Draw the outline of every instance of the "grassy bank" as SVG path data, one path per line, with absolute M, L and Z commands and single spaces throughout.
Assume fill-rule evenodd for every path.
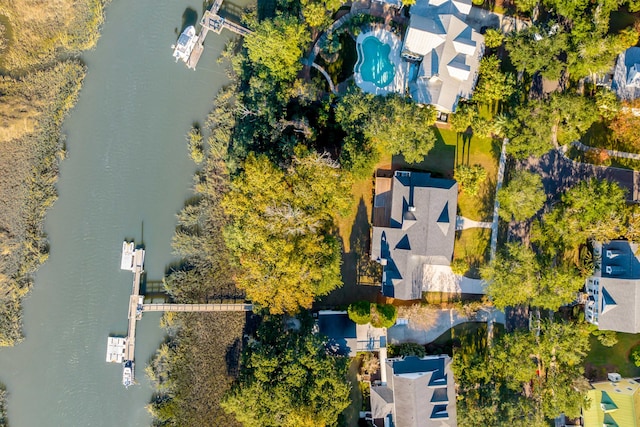
M 59 0 L 45 5 L 35 0 L 0 0 L 0 148 L 0 271 L 0 346 L 12 346 L 21 339 L 21 299 L 30 290 L 32 273 L 47 259 L 48 245 L 43 229 L 45 212 L 55 201 L 59 161 L 64 157 L 64 138 L 61 129 L 64 118 L 75 102 L 85 74 L 85 66 L 73 57 L 82 50 L 92 47 L 97 39 L 103 18 L 104 0 Z
M 6 391 L 3 385 L 0 384 L 0 427 L 6 427 L 8 424 L 6 410 Z
M 233 416 L 227 414 L 219 408 L 220 400 L 229 389 L 238 371 L 242 344 L 243 330 L 245 326 L 245 313 L 183 313 L 172 315 L 168 313 L 164 318 L 164 325 L 170 333 L 169 341 L 161 346 L 152 363 L 148 366 L 146 371 L 156 391 L 152 402 L 148 408 L 154 418 L 154 426 L 174 425 L 185 426 L 240 426 Z

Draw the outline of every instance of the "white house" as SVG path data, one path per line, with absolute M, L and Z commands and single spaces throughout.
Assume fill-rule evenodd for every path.
M 414 62 L 414 71 L 410 77 L 408 88 L 412 97 L 418 103 L 429 104 L 446 113 L 454 112 L 460 99 L 467 99 L 471 97 L 477 78 L 480 59 L 484 51 L 484 37 L 465 22 L 471 9 L 471 0 L 418 0 L 412 8 L 409 26 L 406 32 L 402 55 L 406 60 Z

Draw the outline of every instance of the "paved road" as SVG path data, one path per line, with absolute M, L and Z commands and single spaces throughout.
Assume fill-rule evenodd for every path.
M 638 202 L 640 198 L 638 192 L 638 174 L 634 171 L 610 167 L 597 166 L 573 161 L 569 159 L 559 150 L 553 150 L 538 158 L 531 158 L 519 163 L 519 167 L 542 175 L 543 185 L 549 201 L 559 198 L 558 197 L 561 193 L 580 182 L 595 177 L 601 179 L 605 179 L 616 182 L 623 188 L 627 190 L 627 201 Z

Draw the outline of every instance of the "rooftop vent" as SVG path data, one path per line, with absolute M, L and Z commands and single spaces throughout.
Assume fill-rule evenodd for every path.
M 408 206 L 408 211 L 410 212 L 414 212 L 416 211 L 416 207 L 414 206 Z
M 618 373 L 608 373 L 607 377 L 609 381 L 616 382 L 622 381 L 621 380 L 621 375 Z

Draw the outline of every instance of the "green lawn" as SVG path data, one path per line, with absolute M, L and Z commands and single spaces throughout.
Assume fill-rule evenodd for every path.
M 479 274 L 479 270 L 484 264 L 488 262 L 491 233 L 491 229 L 474 228 L 456 232 L 456 238 L 454 246 L 454 260 L 463 260 L 469 265 L 469 269 L 464 276 L 475 278 L 480 278 Z
M 459 214 L 474 220 L 491 220 L 500 147 L 500 142 L 487 138 L 470 135 L 463 135 L 447 129 L 436 128 L 437 141 L 423 162 L 411 164 L 406 163 L 401 156 L 393 156 L 393 167 L 406 167 L 411 169 L 424 170 L 448 178 L 452 178 L 456 166 L 463 164 L 469 165 L 480 164 L 487 170 L 488 176 L 477 196 L 471 196 L 461 193 L 458 199 L 458 206 Z
M 588 378 L 594 380 L 605 380 L 608 372 L 618 372 L 624 377 L 640 377 L 640 369 L 628 360 L 628 355 L 632 347 L 640 343 L 640 334 L 633 334 L 617 333 L 618 343 L 612 347 L 605 347 L 601 345 L 595 336 L 590 336 L 591 349 L 585 361 L 586 366 L 585 373 Z

